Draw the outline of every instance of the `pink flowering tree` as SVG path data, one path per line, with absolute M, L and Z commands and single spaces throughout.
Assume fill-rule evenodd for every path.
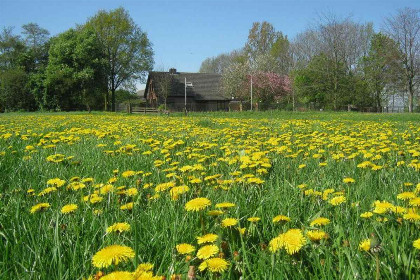
M 261 102 L 267 104 L 277 101 L 283 97 L 291 93 L 291 83 L 289 77 L 284 75 L 280 75 L 276 73 L 272 72 L 256 72 L 252 77 L 253 90 L 255 102 Z M 248 75 L 248 80 L 250 84 L 251 75 Z

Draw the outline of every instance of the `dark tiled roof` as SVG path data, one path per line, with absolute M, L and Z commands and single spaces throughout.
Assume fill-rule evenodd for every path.
M 168 97 L 180 97 L 185 95 L 185 77 L 188 83 L 192 83 L 193 87 L 187 87 L 187 96 L 192 97 L 197 101 L 224 100 L 229 100 L 230 98 L 224 95 L 221 86 L 221 74 L 205 73 L 193 73 L 177 72 L 176 74 L 172 74 L 174 79 L 172 85 L 171 92 Z M 149 74 L 145 90 L 145 97 L 147 96 L 149 84 L 151 79 L 154 81 L 158 80 L 162 75 L 172 75 L 168 72 L 160 72 L 151 71 Z M 158 96 L 159 95 L 158 88 L 155 84 L 154 88 Z

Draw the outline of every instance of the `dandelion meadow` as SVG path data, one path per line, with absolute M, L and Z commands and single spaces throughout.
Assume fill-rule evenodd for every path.
M 0 279 L 257 279 L 418 279 L 420 275 L 420 118 L 416 115 L 391 115 L 336 113 L 279 113 L 225 113 L 161 116 L 96 113 L 28 114 L 5 114 L 0 117 Z

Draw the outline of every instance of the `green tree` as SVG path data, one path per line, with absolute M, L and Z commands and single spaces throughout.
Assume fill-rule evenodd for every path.
M 416 89 L 418 89 L 420 70 L 420 9 L 405 8 L 399 11 L 396 15 L 386 19 L 386 32 L 393 40 L 397 42 L 402 54 L 402 60 L 407 91 L 409 96 L 408 100 L 409 102 L 408 106 L 409 112 L 413 112 L 414 106 L 414 99 L 416 95 Z
M 16 67 L 5 70 L 0 71 L 0 111 L 35 110 L 35 102 L 32 95 L 26 86 L 28 81 L 28 76 L 24 69 L 20 67 Z
M 13 34 L 13 28 L 9 27 L 10 28 L 4 28 L 0 33 L 0 111 L 11 110 L 19 110 L 23 109 L 28 110 L 34 110 L 33 106 L 35 103 L 27 87 L 28 76 L 23 65 L 25 60 L 25 53 L 27 49 L 22 39 L 17 35 Z
M 254 22 L 249 32 L 247 43 L 245 45 L 244 49 L 246 54 L 247 54 L 251 61 L 255 59 L 258 55 L 270 53 L 274 45 L 278 42 L 279 38 L 282 38 L 282 33 L 275 30 L 274 26 L 270 23 L 265 21 L 261 23 L 259 22 Z
M 2 28 L 2 30 L 0 33 L 0 69 L 4 70 L 17 67 L 21 65 L 22 56 L 26 48 L 25 44 L 18 35 L 13 35 L 13 27 Z
M 108 12 L 104 11 L 100 11 L 86 23 L 86 26 L 91 27 L 95 32 L 104 52 L 107 62 L 108 89 L 111 93 L 111 110 L 115 112 L 115 90 L 126 83 L 130 83 L 134 80 L 143 80 L 145 75 L 153 66 L 153 52 L 151 43 L 148 38 L 146 33 L 141 30 L 134 22 L 126 10 L 119 8 Z M 108 95 L 105 104 L 105 107 L 108 103 Z
M 97 39 L 94 31 L 87 28 L 80 28 L 76 29 L 71 29 L 59 35 L 52 40 L 49 52 L 49 60 L 46 72 L 46 89 L 44 99 L 45 104 L 47 108 L 54 109 L 69 110 L 80 109 L 83 104 L 90 112 L 92 106 L 99 103 L 103 92 L 107 92 L 106 85 L 106 63 L 102 48 Z
M 293 74 L 293 80 L 294 88 L 298 96 L 303 103 L 313 103 L 323 108 L 332 109 L 337 109 L 341 106 L 347 105 L 349 101 L 349 85 L 351 85 L 344 63 L 338 64 L 334 60 L 330 59 L 324 54 L 319 54 L 321 55 L 314 56 L 307 66 L 306 68 L 296 70 Z
M 284 35 L 280 33 L 277 37 L 276 41 L 273 44 L 269 52 L 272 57 L 276 60 L 277 64 L 277 71 L 279 74 L 286 75 L 288 74 L 291 68 L 292 62 L 292 57 L 290 51 L 291 46 L 287 36 Z
M 394 85 L 402 78 L 399 74 L 403 72 L 401 60 L 402 55 L 399 50 L 396 42 L 389 37 L 381 33 L 373 35 L 369 52 L 362 60 L 364 73 L 367 80 L 375 101 L 375 105 L 378 110 L 381 110 L 383 97 L 386 93 L 386 89 L 390 89 Z
M 24 54 L 22 63 L 28 75 L 27 88 L 33 96 L 37 107 L 42 110 L 44 109 L 44 104 L 43 99 L 45 91 L 46 68 L 48 63 L 48 53 L 50 45 L 49 36 L 49 32 L 35 23 L 29 23 L 22 26 L 24 38 L 26 45 L 26 50 Z

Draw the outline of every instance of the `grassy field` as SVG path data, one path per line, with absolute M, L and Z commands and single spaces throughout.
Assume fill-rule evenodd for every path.
M 197 279 L 420 279 L 420 114 L 392 114 L 252 112 L 248 113 L 222 113 L 161 116 L 99 113 L 19 114 L 2 114 L 0 121 L 0 279 L 164 279 L 191 279 L 188 275 Z

